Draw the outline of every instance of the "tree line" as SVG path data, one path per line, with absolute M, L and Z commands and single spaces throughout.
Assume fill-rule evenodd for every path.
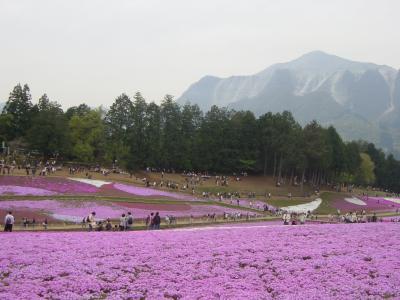
M 147 103 L 139 91 L 131 98 L 125 94 L 118 96 L 108 110 L 97 108 L 93 109 L 84 104 L 71 107 L 64 111 L 59 103 L 50 100 L 46 94 L 40 97 L 37 104 L 33 105 L 29 87 L 18 84 L 11 93 L 0 116 L 0 139 L 13 149 L 27 149 L 40 155 L 44 158 L 57 157 L 67 161 L 91 164 L 98 163 L 110 165 L 115 162 L 121 167 L 131 172 L 148 167 L 182 170 L 192 170 L 223 173 L 239 172 L 243 171 L 273 176 L 277 182 L 284 181 L 301 185 L 306 182 L 316 186 L 324 184 L 350 183 L 376 186 L 400 193 L 400 163 L 391 154 L 387 155 L 373 144 L 360 141 L 344 142 L 332 126 L 324 128 L 314 120 L 302 128 L 290 112 L 274 113 L 267 113 L 257 118 L 249 111 L 236 111 L 214 106 L 204 114 L 197 105 L 186 104 L 182 106 L 176 103 L 171 95 L 166 95 L 160 105 L 153 102 Z

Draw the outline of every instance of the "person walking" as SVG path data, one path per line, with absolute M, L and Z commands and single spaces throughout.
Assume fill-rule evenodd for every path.
M 154 227 L 154 229 L 158 230 L 156 229 L 160 229 L 161 217 L 160 219 L 159 212 L 156 212 L 156 216 L 155 214 L 153 221 Z
M 4 230 L 6 232 L 12 232 L 13 225 L 15 221 L 14 216 L 13 216 L 11 211 L 9 211 L 7 215 L 5 217 L 5 222 L 4 220 L 5 225 Z

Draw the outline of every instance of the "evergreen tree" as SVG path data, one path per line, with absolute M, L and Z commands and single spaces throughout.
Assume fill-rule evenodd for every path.
M 36 107 L 37 112 L 31 120 L 31 126 L 27 132 L 26 138 L 32 148 L 42 153 L 45 158 L 57 156 L 59 154 L 63 155 L 68 154 L 69 148 L 68 137 L 68 123 L 60 104 L 50 101 L 45 93 L 39 100 L 38 104 Z
M 177 103 L 173 101 L 173 97 L 170 95 L 166 95 L 163 100 L 161 104 L 161 120 L 162 134 L 161 138 L 162 150 L 162 158 L 163 166 L 167 168 L 178 169 L 182 168 L 182 138 L 181 133 L 182 123 L 180 107 Z
M 18 137 L 22 137 L 26 134 L 26 130 L 30 127 L 30 124 L 32 116 L 32 106 L 30 90 L 27 84 L 22 87 L 19 83 L 13 90 L 10 94 L 9 98 L 4 107 L 2 113 L 4 114 L 8 114 L 12 116 L 11 123 L 11 127 L 7 135 L 12 139 Z
M 105 126 L 105 134 L 107 141 L 107 160 L 113 162 L 117 161 L 123 165 L 129 154 L 129 133 L 133 125 L 133 119 L 132 114 L 133 108 L 133 104 L 129 97 L 125 94 L 118 96 L 106 114 L 104 122 Z M 84 107 L 77 108 L 77 115 L 81 115 L 79 111 L 85 111 Z
M 129 132 L 129 144 L 130 150 L 129 155 L 131 156 L 130 161 L 131 165 L 138 169 L 146 167 L 147 160 L 148 156 L 148 150 L 146 138 L 146 115 L 147 105 L 143 97 L 140 92 L 137 92 L 134 97 L 133 107 L 131 112 L 132 124 L 133 124 Z

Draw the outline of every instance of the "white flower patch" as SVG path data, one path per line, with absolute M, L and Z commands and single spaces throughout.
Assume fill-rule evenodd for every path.
M 322 199 L 318 198 L 310 202 L 303 204 L 296 205 L 284 207 L 281 207 L 282 210 L 290 212 L 301 213 L 307 213 L 308 211 L 312 211 L 318 208 L 322 202 Z
M 102 187 L 102 186 L 107 184 L 111 184 L 112 182 L 105 181 L 99 180 L 88 179 L 82 178 L 68 178 L 68 179 L 84 183 L 95 186 L 98 188 Z
M 368 204 L 366 203 L 362 200 L 358 198 L 354 197 L 350 198 L 346 198 L 344 199 L 345 201 L 356 205 L 365 206 Z

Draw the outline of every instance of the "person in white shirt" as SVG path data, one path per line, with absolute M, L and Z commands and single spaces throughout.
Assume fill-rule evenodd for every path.
M 89 231 L 92 231 L 94 227 L 95 229 L 96 223 L 95 217 L 96 213 L 95 212 L 91 212 L 93 213 L 90 213 L 87 219 L 87 222 L 89 226 Z
M 290 214 L 287 212 L 286 211 L 283 215 L 282 220 L 283 218 L 284 224 L 285 225 L 289 225 L 290 221 Z
M 11 211 L 9 211 L 7 215 L 6 214 L 4 222 L 5 224 L 4 231 L 7 232 L 12 232 L 13 225 L 15 221 L 14 216 L 13 216 Z
M 299 221 L 301 225 L 305 224 L 305 221 L 306 217 L 305 213 L 301 213 L 299 217 Z
M 126 223 L 127 220 L 125 214 L 122 214 L 121 218 L 120 216 L 120 222 L 119 227 L 120 231 L 124 231 L 126 229 L 126 225 L 127 221 Z

